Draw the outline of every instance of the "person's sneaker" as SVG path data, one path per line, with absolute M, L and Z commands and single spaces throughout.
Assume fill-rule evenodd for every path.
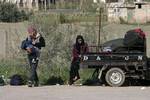
M 73 79 L 71 82 L 71 79 L 68 83 L 69 86 L 74 84 L 74 83 Z
M 34 85 L 34 87 L 38 87 L 39 86 L 39 82 L 35 82 Z
M 34 59 L 32 59 L 32 63 L 36 63 L 36 60 Z
M 74 81 L 76 81 L 80 79 L 81 78 L 76 76 L 73 80 Z
M 39 58 L 37 56 L 36 60 L 39 61 Z
M 28 83 L 28 87 L 32 87 L 33 83 L 32 85 L 32 81 L 29 81 Z

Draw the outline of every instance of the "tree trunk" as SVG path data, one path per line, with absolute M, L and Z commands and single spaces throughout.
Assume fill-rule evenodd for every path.
M 44 6 L 46 12 L 47 9 L 47 0 L 44 0 Z

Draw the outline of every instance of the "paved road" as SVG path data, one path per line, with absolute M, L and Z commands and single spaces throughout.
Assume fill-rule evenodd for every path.
M 16 87 L 12 86 L 3 86 L 5 87 L 0 87 L 0 100 L 149 100 L 150 98 L 150 87 L 111 87 L 93 86 L 46 86 L 31 88 L 26 87 L 28 86 L 20 86 Z

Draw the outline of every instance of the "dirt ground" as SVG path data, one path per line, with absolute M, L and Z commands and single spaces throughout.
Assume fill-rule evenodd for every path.
M 30 88 L 26 86 L 8 86 L 0 87 L 0 100 L 149 100 L 150 96 L 150 87 L 113 87 L 95 86 L 68 86 L 64 85 L 60 86 L 54 85 L 56 86 L 46 86 L 36 87 Z

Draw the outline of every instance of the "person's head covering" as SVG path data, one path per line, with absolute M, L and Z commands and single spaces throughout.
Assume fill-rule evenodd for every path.
M 28 33 L 30 34 L 34 32 L 37 32 L 36 28 L 33 26 L 29 26 L 28 29 Z
M 76 44 L 80 44 L 78 43 L 78 39 L 81 39 L 82 41 L 80 45 L 83 45 L 84 44 L 84 40 L 82 35 L 77 35 L 76 42 Z
M 81 47 L 81 45 L 82 47 L 85 43 L 82 35 L 78 35 L 76 39 L 76 43 L 75 46 L 79 53 L 80 53 L 81 49 L 80 51 Z M 78 41 L 78 39 L 81 39 L 82 41 L 80 44 Z

